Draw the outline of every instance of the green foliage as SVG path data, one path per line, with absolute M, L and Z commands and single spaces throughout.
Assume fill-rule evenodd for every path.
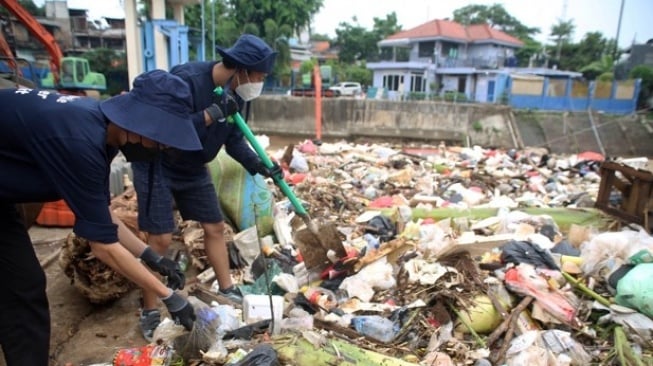
M 362 65 L 347 65 L 344 71 L 345 79 L 339 79 L 342 81 L 351 81 L 358 82 L 362 85 L 372 85 L 372 71 L 366 68 L 364 64 Z
M 476 132 L 481 132 L 483 129 L 482 123 L 479 121 L 477 120 L 472 123 L 472 129 Z
M 538 54 L 542 50 L 542 45 L 541 43 L 531 39 L 525 41 L 524 46 L 520 49 L 516 51 L 515 55 L 518 60 L 518 64 L 523 67 L 528 66 L 530 58 L 534 55 Z
M 311 34 L 310 39 L 312 41 L 327 41 L 332 42 L 331 38 L 327 35 L 325 34 L 321 34 L 313 33 L 315 34 Z
M 128 82 L 127 63 L 126 55 L 107 48 L 100 48 L 84 53 L 82 57 L 86 58 L 89 62 L 90 70 L 104 74 L 107 81 L 107 88 L 106 93 L 110 95 L 115 95 L 129 88 Z
M 453 12 L 454 18 L 453 20 L 465 25 L 476 24 L 487 24 L 494 28 L 499 29 L 523 41 L 530 39 L 535 35 L 540 33 L 540 29 L 535 27 L 529 27 L 523 24 L 518 20 L 507 12 L 501 3 L 491 5 L 469 5 L 458 9 Z
M 227 16 L 235 20 L 236 24 L 246 24 L 250 23 L 254 24 L 261 25 L 268 19 L 272 19 L 279 24 L 284 24 L 289 26 L 295 33 L 299 34 L 302 30 L 307 29 L 310 24 L 311 18 L 323 7 L 323 0 L 226 0 L 228 7 Z
M 464 93 L 449 91 L 445 92 L 443 97 L 445 101 L 465 102 L 467 101 L 467 97 Z
M 613 81 L 614 79 L 614 73 L 610 72 L 605 72 L 601 74 L 597 77 L 598 82 L 599 81 L 605 82 L 609 81 Z
M 33 0 L 18 0 L 19 5 L 20 5 L 30 14 L 34 16 L 45 16 L 45 5 L 39 6 L 36 5 Z M 9 15 L 9 11 L 4 7 L 0 7 L 0 14 L 5 15 Z
M 593 80 L 603 74 L 610 73 L 611 79 L 614 78 L 611 72 L 614 66 L 614 62 L 611 56 L 607 55 L 603 55 L 601 58 L 596 61 L 594 61 L 580 69 L 580 70 L 587 79 Z
M 633 79 L 641 79 L 641 83 L 640 90 L 638 97 L 638 106 L 641 108 L 647 107 L 651 107 L 648 102 L 649 98 L 653 97 L 653 68 L 649 66 L 644 65 L 635 66 L 630 72 L 629 77 Z
M 614 48 L 614 42 L 603 37 L 602 33 L 598 32 L 589 32 L 583 37 L 579 43 L 572 44 L 570 43 L 563 44 L 561 48 L 561 55 L 559 59 L 559 69 L 565 70 L 578 71 L 601 59 L 605 55 L 611 55 Z M 599 66 L 598 63 L 591 67 L 598 66 L 593 75 L 595 77 L 607 70 L 603 69 L 603 66 Z
M 401 30 L 401 26 L 397 24 L 397 17 L 395 11 L 387 15 L 385 19 L 377 18 L 373 18 L 374 24 L 373 28 L 370 32 L 359 24 L 356 17 L 351 18 L 354 24 L 346 22 L 341 22 L 336 30 L 336 40 L 335 45 L 340 48 L 339 59 L 345 63 L 353 63 L 357 61 L 375 61 L 379 59 L 379 50 L 377 43 L 391 35 L 396 33 Z
M 573 19 L 566 21 L 559 19 L 557 24 L 552 25 L 550 35 L 555 41 L 557 46 L 556 59 L 559 60 L 560 58 L 562 46 L 564 43 L 568 43 L 573 35 L 575 28 L 573 21 Z
M 300 65 L 300 71 L 299 69 L 300 74 L 304 74 L 306 73 L 313 72 L 314 67 L 317 63 L 317 60 L 313 59 L 305 61 Z

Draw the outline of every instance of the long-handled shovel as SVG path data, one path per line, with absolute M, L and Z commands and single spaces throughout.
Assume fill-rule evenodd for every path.
M 346 256 L 346 252 L 339 237 L 337 229 L 333 223 L 323 222 L 318 222 L 310 217 L 306 209 L 301 203 L 294 193 L 280 174 L 277 174 L 272 177 L 274 182 L 288 199 L 292 205 L 297 215 L 302 219 L 307 228 L 295 232 L 293 238 L 302 255 L 306 268 L 311 269 L 323 269 L 329 262 L 327 255 L 327 250 L 333 250 L 338 258 Z M 273 168 L 273 163 L 248 126 L 240 113 L 236 112 L 226 120 L 230 123 L 235 123 L 267 168 Z M 223 91 L 222 87 L 217 87 L 214 91 L 218 96 L 222 95 Z

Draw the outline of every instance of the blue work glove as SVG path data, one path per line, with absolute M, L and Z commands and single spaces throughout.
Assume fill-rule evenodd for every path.
M 171 293 L 168 297 L 162 298 L 162 300 L 169 312 L 173 321 L 184 326 L 186 330 L 191 330 L 196 319 L 195 312 L 193 306 L 189 303 L 187 299 L 172 290 Z
M 267 178 L 282 177 L 282 171 L 280 166 L 275 162 L 273 162 L 272 167 L 268 168 L 263 162 L 260 158 L 256 163 L 254 169 L 255 172 Z
M 179 289 L 183 289 L 185 284 L 185 275 L 184 273 L 176 262 L 170 259 L 156 253 L 149 245 L 140 256 L 141 260 L 146 263 L 149 268 L 157 272 L 163 276 L 167 277 L 167 285 L 174 290 Z
M 213 99 L 213 103 L 205 110 L 210 117 L 213 123 L 218 122 L 225 122 L 226 118 L 234 114 L 239 111 L 240 107 L 233 94 L 230 92 L 225 95 L 223 101 L 223 97 L 215 95 Z

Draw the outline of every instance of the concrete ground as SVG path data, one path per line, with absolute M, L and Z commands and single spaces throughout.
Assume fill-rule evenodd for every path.
M 95 364 L 110 363 L 116 351 L 122 348 L 137 347 L 148 344 L 142 337 L 138 328 L 138 317 L 140 290 L 134 290 L 113 303 L 101 306 L 92 304 L 71 285 L 68 277 L 62 272 L 57 258 L 45 263 L 47 259 L 52 259 L 71 229 L 47 228 L 36 226 L 30 229 L 30 235 L 33 241 L 35 250 L 40 261 L 44 265 L 47 277 L 47 292 L 49 297 L 52 330 L 50 352 L 50 366 L 63 366 L 70 362 L 75 366 L 87 366 Z M 4 357 L 0 357 L 0 366 L 5 366 Z

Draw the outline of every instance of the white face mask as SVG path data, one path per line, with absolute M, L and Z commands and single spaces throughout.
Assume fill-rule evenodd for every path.
M 263 82 L 258 82 L 254 83 L 250 82 L 248 77 L 248 83 L 238 85 L 235 91 L 245 102 L 250 101 L 260 96 L 263 88 Z

